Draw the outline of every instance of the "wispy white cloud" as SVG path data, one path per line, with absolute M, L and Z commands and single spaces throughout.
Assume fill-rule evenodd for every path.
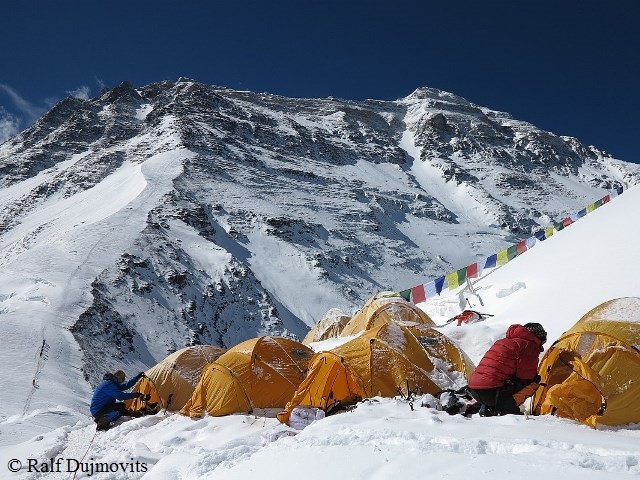
M 18 110 L 27 117 L 27 121 L 31 123 L 41 116 L 44 113 L 45 109 L 33 105 L 25 99 L 13 88 L 5 84 L 0 83 L 0 91 L 4 91 L 9 97 L 17 109 Z
M 101 79 L 97 77 L 95 77 L 95 80 L 100 89 L 101 90 L 105 88 L 106 86 L 105 82 Z
M 59 102 L 60 98 L 51 97 L 43 100 L 44 106 L 36 106 L 27 100 L 14 88 L 6 84 L 0 83 L 0 100 L 5 95 L 9 98 L 10 102 L 13 106 L 9 108 L 5 101 L 6 109 L 0 104 L 0 144 L 15 135 L 25 127 L 31 125 L 49 109 Z M 83 85 L 74 90 L 65 92 L 73 97 L 86 100 L 90 99 L 91 92 L 91 88 L 85 85 Z M 101 80 L 95 79 L 100 84 L 102 84 Z
M 91 91 L 90 87 L 83 85 L 74 90 L 69 90 L 65 93 L 72 97 L 81 99 L 86 100 L 90 99 L 90 95 Z M 60 97 L 48 97 L 43 100 L 48 105 L 48 109 L 52 107 L 62 100 Z
M 19 119 L 5 110 L 4 108 L 0 106 L 0 144 L 17 134 L 20 130 L 19 123 Z
M 74 90 L 66 92 L 68 93 L 73 97 L 80 99 L 86 100 L 90 99 L 90 94 L 91 92 L 90 87 L 84 85 Z
M 44 103 L 46 104 L 48 109 L 49 109 L 56 105 L 60 100 L 60 98 L 58 97 L 48 97 L 44 99 Z

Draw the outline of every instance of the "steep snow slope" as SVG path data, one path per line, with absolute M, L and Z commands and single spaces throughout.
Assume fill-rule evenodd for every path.
M 67 417 L 64 426 L 18 443 L 19 433 L 9 441 L 3 434 L 24 428 L 25 417 L 18 415 L 0 422 L 3 444 L 0 448 L 0 465 L 4 468 L 12 458 L 26 465 L 29 458 L 42 462 L 62 458 L 60 471 L 46 475 L 53 480 L 70 478 L 77 467 L 79 478 L 88 478 L 89 467 L 107 463 L 117 469 L 118 478 L 163 480 L 176 479 L 241 479 L 258 473 L 265 478 L 297 479 L 301 475 L 312 480 L 336 476 L 385 479 L 401 474 L 404 479 L 424 479 L 426 470 L 437 477 L 458 479 L 514 476 L 532 480 L 553 470 L 561 472 L 565 480 L 636 478 L 640 471 L 640 456 L 636 445 L 640 435 L 638 425 L 592 429 L 570 420 L 547 416 L 540 417 L 510 416 L 488 418 L 452 416 L 433 408 L 421 407 L 418 399 L 410 406 L 406 400 L 373 398 L 360 403 L 354 412 L 335 415 L 316 422 L 294 436 L 268 441 L 284 427 L 263 412 L 193 420 L 178 414 L 152 416 L 129 420 L 107 432 L 96 433 L 90 418 L 79 413 L 77 424 Z M 629 248 L 640 233 L 637 222 L 629 221 L 630 213 L 640 208 L 640 187 L 635 187 L 478 281 L 476 286 L 484 304 L 482 311 L 495 315 L 482 322 L 457 327 L 454 322 L 439 329 L 454 340 L 477 362 L 494 340 L 503 336 L 512 322 L 541 321 L 550 334 L 547 347 L 585 313 L 603 301 L 629 295 L 638 296 L 635 273 L 640 260 L 639 249 Z M 420 305 L 441 323 L 458 311 L 458 291 Z M 29 480 L 42 477 L 24 468 L 10 478 Z M 8 391 L 4 401 L 19 406 L 23 399 Z M 96 473 L 89 477 L 99 480 L 113 478 L 113 474 Z M 283 273 L 275 268 L 270 274 L 275 282 Z M 48 413 L 72 413 L 51 409 Z M 637 318 L 639 312 L 630 312 L 631 317 Z
M 352 313 L 375 291 L 404 289 L 472 262 L 530 235 L 531 231 L 585 207 L 616 185 L 628 187 L 638 183 L 640 167 L 610 157 L 569 137 L 559 137 L 446 92 L 424 88 L 401 100 L 352 102 L 334 99 L 296 99 L 231 90 L 182 79 L 135 88 L 126 83 L 91 100 L 66 99 L 43 116 L 33 127 L 0 146 L 0 261 L 4 268 L 0 286 L 0 339 L 20 348 L 21 355 L 7 355 L 0 383 L 20 394 L 23 406 L 0 405 L 0 416 L 20 415 L 59 404 L 80 412 L 89 390 L 107 369 L 122 368 L 133 374 L 186 344 L 209 343 L 229 347 L 245 339 L 266 333 L 299 337 L 332 306 Z M 48 347 L 46 359 L 39 355 L 44 342 Z

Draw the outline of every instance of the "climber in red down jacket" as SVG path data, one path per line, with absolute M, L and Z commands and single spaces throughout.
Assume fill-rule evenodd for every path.
M 523 326 L 518 324 L 511 325 L 507 330 L 506 337 L 496 341 L 485 354 L 472 374 L 469 379 L 468 390 L 472 397 L 481 404 L 479 412 L 480 416 L 488 416 L 510 414 L 521 414 L 519 406 L 530 396 L 534 394 L 540 380 L 537 374 L 539 355 L 543 350 L 543 346 L 548 335 L 540 323 L 528 323 Z

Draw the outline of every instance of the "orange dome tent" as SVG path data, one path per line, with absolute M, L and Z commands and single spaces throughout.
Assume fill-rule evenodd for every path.
M 435 324 L 427 314 L 411 302 L 407 301 L 397 293 L 384 291 L 378 293 L 367 300 L 365 304 L 351 319 L 345 326 L 339 335 L 343 337 L 353 335 L 362 331 L 368 330 L 385 323 L 394 322 L 410 322 L 427 325 L 434 326 Z
M 170 410 L 180 410 L 192 395 L 195 388 L 206 365 L 217 360 L 226 350 L 220 347 L 208 345 L 194 345 L 179 350 L 171 354 L 156 365 L 145 372 L 146 377 L 139 380 L 131 391 L 150 394 L 150 399 L 147 403 L 136 399 L 128 402 L 128 409 L 135 411 L 139 411 L 149 404 L 158 404 L 159 408 L 166 408 Z
M 320 352 L 314 355 L 309 364 L 309 373 L 283 411 L 278 416 L 281 422 L 288 423 L 292 410 L 298 406 L 319 408 L 328 413 L 337 408 L 358 402 L 364 398 L 375 396 L 392 397 L 399 394 L 408 394 L 407 390 L 419 393 L 435 393 L 448 388 L 458 389 L 466 384 L 469 376 L 475 367 L 470 359 L 451 342 L 445 335 L 430 327 L 416 324 L 404 325 L 394 322 L 390 322 L 366 331 L 361 335 L 330 351 Z
M 543 357 L 539 369 L 541 384 L 533 398 L 532 410 L 534 414 L 553 414 L 560 417 L 571 418 L 593 427 L 600 425 L 616 426 L 640 422 L 640 298 L 628 297 L 608 301 L 596 307 L 583 316 L 576 324 L 551 345 Z
M 304 338 L 302 343 L 306 345 L 331 338 L 338 337 L 346 324 L 350 321 L 351 317 L 338 308 L 332 308 L 314 325 Z
M 201 417 L 205 411 L 212 416 L 222 416 L 239 412 L 251 412 L 257 408 L 282 408 L 291 397 L 306 375 L 309 360 L 314 353 L 310 348 L 296 341 L 281 337 L 265 336 L 248 340 L 233 347 L 206 368 L 192 396 L 180 413 L 195 418 Z

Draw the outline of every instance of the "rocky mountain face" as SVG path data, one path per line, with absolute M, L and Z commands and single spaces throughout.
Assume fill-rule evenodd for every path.
M 180 172 L 172 177 L 171 189 L 147 211 L 145 227 L 130 233 L 133 239 L 77 295 L 87 295 L 91 301 L 67 325 L 83 353 L 85 378 L 95 384 L 106 367 L 114 367 L 135 360 L 151 365 L 172 351 L 189 344 L 206 343 L 229 347 L 245 339 L 268 333 L 302 338 L 309 326 L 334 306 L 351 313 L 378 290 L 401 290 L 463 266 L 530 235 L 535 230 L 598 199 L 617 185 L 628 187 L 640 183 L 640 169 L 571 138 L 558 136 L 438 89 L 422 88 L 397 101 L 286 98 L 269 94 L 238 91 L 182 79 L 135 88 L 126 82 L 91 100 L 64 99 L 27 130 L 0 146 L 0 191 L 21 191 L 4 199 L 0 213 L 0 239 L 47 205 L 91 191 L 126 165 L 141 165 L 147 181 L 145 189 L 154 190 L 154 174 L 161 175 L 149 160 L 174 153 Z M 24 237 L 22 251 L 45 225 L 46 220 Z

